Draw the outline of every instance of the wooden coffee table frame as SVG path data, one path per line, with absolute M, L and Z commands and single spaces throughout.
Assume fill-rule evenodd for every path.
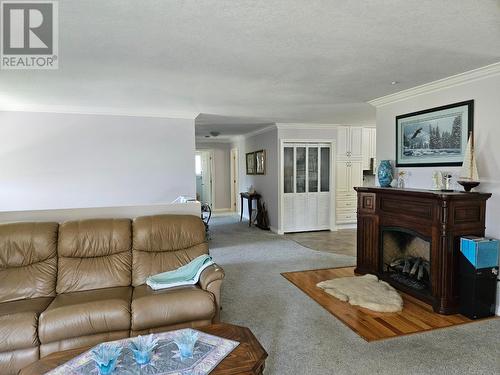
M 240 344 L 209 374 L 218 375 L 233 375 L 237 374 L 244 375 L 262 375 L 264 369 L 265 361 L 268 355 L 251 331 L 248 328 L 229 324 L 222 323 L 196 329 L 206 333 L 240 342 Z M 85 347 L 53 353 L 47 356 L 21 370 L 20 375 L 41 375 L 59 366 L 89 349 L 91 347 Z

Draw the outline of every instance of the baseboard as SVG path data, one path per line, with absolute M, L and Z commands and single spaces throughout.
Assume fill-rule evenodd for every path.
M 350 223 L 346 224 L 336 224 L 336 228 L 337 230 L 346 229 L 356 229 L 357 227 L 357 223 Z
M 279 235 L 283 235 L 284 233 L 283 231 L 276 228 L 272 226 L 270 227 L 270 231 L 274 233 Z
M 215 208 L 217 209 L 213 209 L 212 212 L 218 212 L 216 213 L 223 212 L 236 212 L 230 209 L 232 208 Z

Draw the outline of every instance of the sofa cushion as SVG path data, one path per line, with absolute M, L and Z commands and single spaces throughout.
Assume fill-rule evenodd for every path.
M 0 304 L 0 352 L 11 351 L 24 348 L 37 347 L 39 343 L 37 331 L 38 325 L 38 320 L 40 313 L 44 311 L 53 299 L 52 296 L 32 299 L 22 300 L 3 303 Z
M 5 352 L 0 352 L 0 375 L 16 375 L 23 368 L 38 360 L 39 358 L 39 347 L 30 347 L 32 348 L 21 349 Z
M 45 297 L 54 296 L 57 270 L 57 239 L 58 223 L 33 223 L 27 222 L 25 223 L 14 223 L 0 224 L 0 302 L 6 302 L 29 298 Z
M 158 273 L 173 270 L 188 263 L 195 258 L 208 252 L 208 245 L 206 241 L 204 224 L 199 217 L 192 215 L 156 215 L 139 217 L 133 220 L 133 245 L 132 286 L 138 286 L 145 283 L 147 277 Z
M 204 320 L 211 320 L 215 315 L 215 301 L 214 297 L 211 293 L 201 290 L 198 286 L 180 287 L 155 291 L 146 285 L 142 285 L 134 289 L 131 308 L 132 312 L 132 330 L 137 331 L 151 328 L 178 324 L 191 321 Z
M 88 219 L 90 220 L 72 221 L 61 224 L 59 229 L 57 294 L 63 293 L 123 286 L 129 286 L 131 281 L 131 221 L 127 219 Z
M 130 303 L 132 292 L 132 287 L 116 287 L 63 294 L 57 295 L 53 301 L 41 315 L 39 323 L 39 336 L 41 343 L 48 343 L 69 338 L 113 331 L 126 330 L 130 328 Z

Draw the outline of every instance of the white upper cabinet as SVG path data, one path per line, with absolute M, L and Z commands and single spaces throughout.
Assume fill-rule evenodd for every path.
M 362 158 L 363 149 L 362 138 L 363 140 L 362 134 L 363 136 L 363 128 L 359 127 L 351 127 L 350 132 L 350 155 L 348 155 L 352 158 Z
M 350 150 L 350 138 L 349 127 L 343 126 L 339 126 L 337 129 L 337 155 L 341 158 L 346 158 L 348 157 L 348 153 Z
M 371 128 L 370 148 L 370 157 L 372 158 L 376 158 L 376 130 L 375 128 Z
M 363 155 L 363 127 L 345 126 L 339 126 L 337 129 L 337 151 L 338 159 L 346 159 L 357 158 L 361 159 Z
M 376 128 L 371 128 L 365 127 L 367 128 L 363 128 L 362 142 L 363 146 L 362 155 L 362 162 L 363 170 L 370 170 L 371 164 L 371 159 L 376 157 Z

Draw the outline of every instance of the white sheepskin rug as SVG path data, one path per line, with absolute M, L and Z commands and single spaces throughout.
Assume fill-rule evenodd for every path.
M 401 297 L 394 288 L 384 281 L 380 281 L 375 275 L 367 274 L 362 276 L 346 277 L 323 281 L 316 285 L 325 290 L 325 292 L 343 301 L 348 302 L 352 305 L 360 306 L 378 312 L 397 312 L 402 310 L 403 305 L 403 301 Z

